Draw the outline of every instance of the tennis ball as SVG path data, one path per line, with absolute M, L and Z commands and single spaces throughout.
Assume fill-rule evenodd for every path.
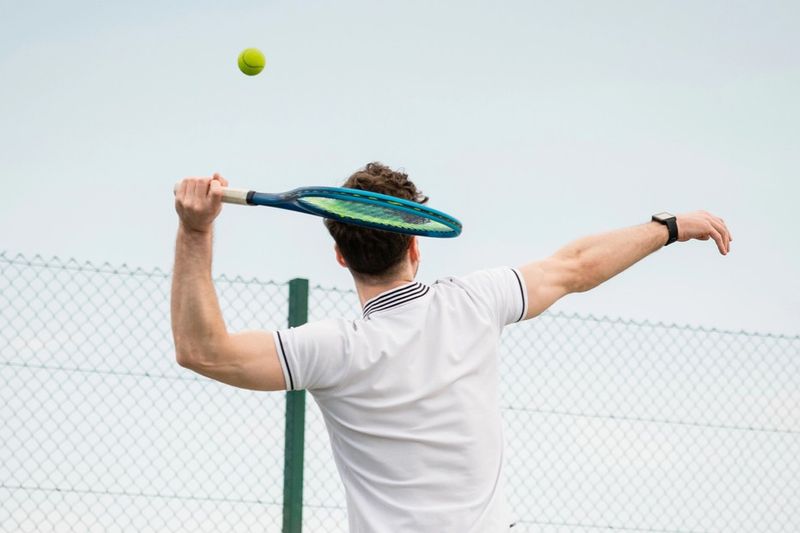
M 245 74 L 249 76 L 254 76 L 260 73 L 263 69 L 265 65 L 265 56 L 261 51 L 255 48 L 247 48 L 240 53 L 238 57 L 238 65 L 240 70 Z

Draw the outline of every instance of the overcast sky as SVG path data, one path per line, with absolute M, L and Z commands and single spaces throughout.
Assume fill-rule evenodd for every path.
M 421 281 L 500 264 L 516 265 L 546 256 L 578 236 L 647 221 L 653 212 L 707 209 L 725 218 L 735 238 L 730 256 L 721 257 L 711 243 L 674 244 L 593 292 L 564 299 L 555 309 L 730 328 L 790 333 L 800 333 L 800 240 L 797 229 L 800 158 L 800 4 L 796 2 L 386 2 L 341 0 L 321 2 L 16 2 L 0 0 L 0 155 L 3 191 L 0 200 L 0 250 L 170 269 L 176 220 L 171 191 L 180 177 L 221 172 L 237 187 L 281 191 L 304 185 L 334 185 L 371 159 L 404 168 L 431 199 L 430 205 L 460 217 L 466 229 L 458 240 L 425 240 Z M 301 276 L 328 286 L 349 287 L 350 277 L 333 261 L 332 244 L 319 219 L 276 210 L 227 206 L 217 225 L 215 271 L 278 280 Z M 267 69 L 258 77 L 245 77 L 235 67 L 238 52 L 253 45 L 267 55 Z

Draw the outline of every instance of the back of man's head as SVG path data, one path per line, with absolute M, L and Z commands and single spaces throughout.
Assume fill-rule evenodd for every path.
M 340 252 L 354 276 L 379 281 L 387 281 L 397 273 L 398 268 L 402 266 L 411 240 L 410 236 L 346 224 L 326 219 L 324 223 L 337 245 Z M 425 204 L 427 199 L 408 178 L 407 174 L 392 170 L 379 162 L 372 162 L 353 174 L 344 182 L 343 187 L 370 191 L 397 197 Z

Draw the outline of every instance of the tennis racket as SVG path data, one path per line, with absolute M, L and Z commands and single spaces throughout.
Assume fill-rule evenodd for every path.
M 442 238 L 458 237 L 462 230 L 462 224 L 452 216 L 412 201 L 369 191 L 347 188 L 319 186 L 298 188 L 284 193 L 263 193 L 250 190 L 226 188 L 223 191 L 223 202 L 244 205 L 272 207 L 300 212 L 359 226 L 399 233 Z

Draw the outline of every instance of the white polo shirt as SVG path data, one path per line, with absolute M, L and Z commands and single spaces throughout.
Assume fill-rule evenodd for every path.
M 523 319 L 527 308 L 526 290 L 520 273 L 507 267 L 476 272 L 465 277 L 442 279 L 430 286 L 415 281 L 383 293 L 365 303 L 362 320 L 329 319 L 274 333 L 287 386 L 291 390 L 307 389 L 313 394 L 326 422 L 333 454 L 346 491 L 350 533 L 468 533 L 506 532 L 511 522 L 503 494 L 503 444 L 498 392 L 498 344 L 503 326 Z

